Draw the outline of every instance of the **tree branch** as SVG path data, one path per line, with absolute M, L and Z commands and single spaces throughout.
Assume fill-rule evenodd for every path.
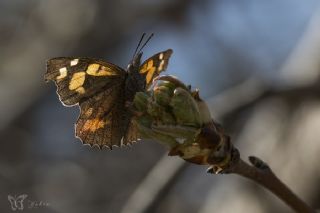
M 250 165 L 241 159 L 241 158 L 226 171 L 229 173 L 233 173 L 250 179 L 265 187 L 283 201 L 294 210 L 297 212 L 306 213 L 315 213 L 315 211 L 296 195 L 280 180 L 277 177 L 272 171 L 268 165 L 257 157 L 252 156 L 248 158 L 253 166 Z

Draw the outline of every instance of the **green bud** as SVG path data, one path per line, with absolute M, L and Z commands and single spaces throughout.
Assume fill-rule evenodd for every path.
M 146 114 L 143 114 L 143 115 L 139 117 L 138 121 L 137 121 L 139 125 L 142 125 L 146 127 L 151 127 L 152 123 L 153 123 L 153 119 L 150 115 Z
M 200 98 L 199 94 L 199 90 L 197 89 L 191 93 L 192 96 L 196 102 L 197 102 L 200 114 L 201 122 L 203 124 L 207 124 L 211 122 L 212 120 L 212 118 L 208 107 L 206 103 Z
M 174 76 L 160 76 L 155 79 L 147 91 L 136 93 L 134 100 L 134 106 L 136 110 L 135 117 L 136 123 L 140 134 L 142 138 L 154 140 L 164 145 L 170 149 L 169 156 L 177 155 L 187 161 L 198 164 L 208 164 L 212 165 L 220 170 L 228 166 L 231 161 L 231 151 L 233 150 L 229 137 L 225 135 L 223 129 L 212 120 L 209 110 L 206 104 L 199 96 L 199 90 L 192 91 L 191 86 L 187 86 Z
M 203 120 L 204 120 L 199 108 L 203 103 L 196 92 L 191 92 L 190 87 L 185 86 L 180 80 L 172 76 L 161 76 L 155 81 L 148 91 L 144 92 L 138 92 L 134 99 L 134 105 L 139 113 L 138 113 L 136 117 L 139 130 L 143 138 L 147 138 L 155 140 L 170 147 L 182 145 L 189 146 L 188 144 L 194 144 L 203 124 Z
M 173 93 L 169 87 L 163 86 L 158 86 L 154 89 L 153 96 L 154 94 L 154 99 L 159 105 L 166 106 L 170 103 L 171 97 Z
M 169 89 L 170 93 L 170 96 L 174 94 L 173 93 L 174 89 L 178 86 L 177 85 L 169 81 L 165 80 L 158 80 L 155 85 L 154 89 L 156 89 L 158 87 L 167 87 L 165 88 Z
M 170 136 L 174 138 L 176 142 L 181 143 L 193 143 L 194 141 L 195 135 L 198 135 L 200 131 L 198 130 L 200 129 L 192 127 L 177 125 L 155 125 L 151 127 L 154 131 L 160 134 L 164 134 Z
M 164 107 L 158 104 L 154 101 L 150 101 L 147 106 L 146 112 L 151 116 L 156 119 L 159 119 L 161 115 L 161 113 L 164 109 Z
M 173 137 L 169 135 L 160 133 L 156 131 L 152 128 L 149 128 L 145 126 L 138 123 L 138 127 L 140 135 L 145 139 L 151 139 L 156 141 L 160 143 L 169 148 L 172 148 L 178 145 L 178 144 L 174 137 Z
M 133 102 L 135 107 L 139 112 L 143 112 L 147 110 L 148 102 L 149 95 L 147 93 L 141 92 L 137 92 L 134 98 L 134 101 Z
M 175 116 L 178 124 L 197 127 L 201 127 L 201 121 L 200 114 L 198 106 L 196 102 L 189 92 L 184 89 L 180 88 L 176 88 L 174 92 L 174 94 L 171 100 L 170 105 L 172 108 L 173 113 Z
M 147 107 L 147 114 L 148 114 L 154 119 L 154 123 L 165 124 L 170 124 L 172 125 L 176 123 L 175 119 L 173 115 L 167 107 L 168 106 L 163 106 L 154 101 L 150 102 L 149 101 L 149 105 Z
M 188 91 L 189 90 L 187 86 L 181 81 L 176 77 L 171 75 L 162 75 L 164 76 L 159 76 L 157 79 L 157 81 L 163 81 L 168 82 L 171 84 L 169 85 L 173 85 L 174 89 L 179 87 L 184 89 Z

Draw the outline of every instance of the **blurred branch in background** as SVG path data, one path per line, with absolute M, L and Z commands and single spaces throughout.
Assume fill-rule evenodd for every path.
M 319 76 L 320 74 L 320 31 L 319 27 L 320 21 L 320 7 L 318 7 L 311 18 L 302 37 L 284 64 L 281 70 L 282 77 L 286 86 L 288 83 L 291 87 L 305 85 L 313 85 L 317 84 L 320 80 Z

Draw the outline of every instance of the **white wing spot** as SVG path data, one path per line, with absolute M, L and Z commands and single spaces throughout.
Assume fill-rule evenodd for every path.
M 164 55 L 162 52 L 159 56 L 159 59 L 162 60 Z
M 79 60 L 80 59 L 75 59 L 71 61 L 70 64 L 72 66 L 74 66 L 78 64 Z
M 60 75 L 56 77 L 56 80 L 59 80 L 65 78 L 67 75 L 67 69 L 68 68 L 64 67 L 59 69 Z
M 165 61 L 163 59 L 160 63 L 159 68 L 159 70 L 161 70 L 165 67 L 164 66 Z

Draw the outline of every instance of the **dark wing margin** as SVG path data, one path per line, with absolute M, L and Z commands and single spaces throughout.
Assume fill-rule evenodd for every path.
M 138 129 L 137 124 L 134 119 L 130 119 L 128 126 L 129 127 L 125 130 L 125 134 L 123 138 L 123 143 L 124 145 L 131 144 L 140 140 L 140 137 Z
M 46 81 L 50 80 L 54 81 L 57 87 L 57 93 L 61 102 L 66 106 L 72 106 L 79 103 L 82 99 L 90 97 L 98 92 L 103 88 L 107 88 L 111 87 L 116 82 L 120 81 L 124 81 L 126 73 L 123 69 L 113 64 L 99 60 L 88 58 L 62 57 L 57 57 L 59 58 L 54 58 L 47 61 L 47 68 L 46 72 L 44 76 Z
M 140 67 L 139 73 L 147 75 L 146 76 L 146 88 L 148 88 L 152 83 L 153 79 L 159 75 L 162 71 L 166 70 L 168 63 L 170 57 L 173 52 L 172 49 L 169 49 L 162 52 L 160 52 L 147 59 Z

